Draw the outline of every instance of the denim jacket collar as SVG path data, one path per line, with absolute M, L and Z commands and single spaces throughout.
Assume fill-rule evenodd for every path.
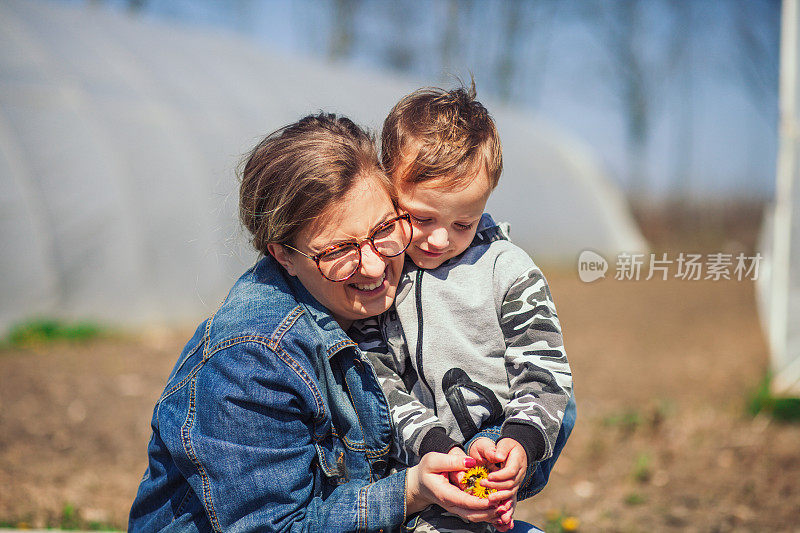
M 323 351 L 329 359 L 344 347 L 348 346 L 357 348 L 357 344 L 348 337 L 326 308 L 319 303 L 308 291 L 296 277 L 288 275 L 284 270 L 283 274 L 298 301 L 317 325 L 323 347 Z M 360 351 L 356 350 L 360 356 Z
M 229 293 L 224 303 L 211 319 L 208 330 L 210 347 L 219 346 L 232 339 L 247 336 L 255 338 L 268 338 L 272 343 L 282 332 L 273 329 L 277 326 L 279 330 L 288 318 L 287 314 L 306 314 L 314 325 L 319 352 L 329 358 L 345 347 L 357 347 L 325 309 L 308 291 L 296 277 L 290 276 L 271 255 L 262 258 L 239 279 Z M 272 303 L 265 307 L 264 302 Z

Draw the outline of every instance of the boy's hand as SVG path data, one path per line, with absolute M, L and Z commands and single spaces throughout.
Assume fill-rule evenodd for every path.
M 509 438 L 503 438 L 496 444 L 495 455 L 495 462 L 501 463 L 501 468 L 489 474 L 488 478 L 481 484 L 488 488 L 495 488 L 497 492 L 490 494 L 488 499 L 496 504 L 515 498 L 518 490 L 526 472 L 527 466 L 527 456 L 523 447 L 516 440 Z
M 448 476 L 450 483 L 458 487 L 458 488 L 462 488 L 460 482 L 464 475 L 464 471 L 458 471 L 454 472 L 450 472 Z M 447 454 L 458 457 L 467 457 L 467 455 L 461 447 L 455 445 Z
M 469 456 L 475 458 L 479 464 L 485 464 L 489 470 L 497 470 L 493 468 L 495 463 L 499 462 L 496 458 L 496 449 L 495 444 L 491 439 L 484 437 L 480 437 L 472 443 L 469 449 Z
M 504 461 L 498 455 L 495 443 L 489 438 L 482 437 L 475 440 L 470 447 L 469 451 L 469 455 L 477 460 L 480 464 L 484 464 L 490 472 L 498 470 L 496 464 Z M 504 501 L 498 498 L 494 498 L 494 494 L 488 496 L 493 503 L 497 504 L 496 512 L 498 517 L 491 522 L 497 530 L 503 532 L 513 529 L 514 525 L 513 518 L 517 501 L 515 496 Z M 488 488 L 491 486 L 484 481 L 481 483 Z

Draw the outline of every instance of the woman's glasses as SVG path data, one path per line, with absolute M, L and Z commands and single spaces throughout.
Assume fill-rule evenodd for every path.
M 362 258 L 361 248 L 364 242 L 368 242 L 375 253 L 384 257 L 395 257 L 403 253 L 409 245 L 412 239 L 412 228 L 409 214 L 403 214 L 386 221 L 375 227 L 365 239 L 344 241 L 330 246 L 312 256 L 305 253 L 289 245 L 283 245 L 307 257 L 315 262 L 321 274 L 327 279 L 334 282 L 345 281 L 356 273 L 360 267 Z

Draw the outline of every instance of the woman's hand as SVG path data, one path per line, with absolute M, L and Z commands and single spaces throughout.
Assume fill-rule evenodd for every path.
M 407 514 L 412 514 L 421 510 L 431 504 L 436 504 L 442 507 L 447 511 L 473 522 L 496 522 L 498 517 L 496 505 L 485 499 L 478 498 L 467 493 L 452 485 L 449 480 L 449 473 L 454 472 L 462 472 L 476 465 L 476 460 L 472 458 L 431 452 L 424 455 L 418 465 L 407 469 L 406 480 L 406 498 Z
M 450 483 L 459 488 L 461 488 L 461 481 L 464 476 L 464 471 L 457 471 L 455 472 L 449 472 L 448 476 Z M 469 457 L 462 448 L 457 446 L 452 448 L 448 453 L 448 455 L 463 459 Z
M 514 528 L 513 515 L 515 511 L 517 500 L 516 495 L 514 497 L 497 506 L 497 517 L 493 524 L 497 530 L 503 532 Z

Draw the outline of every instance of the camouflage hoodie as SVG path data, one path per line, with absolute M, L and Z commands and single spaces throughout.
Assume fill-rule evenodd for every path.
M 415 464 L 423 454 L 432 451 L 446 452 L 455 445 L 463 445 L 481 430 L 491 426 L 500 428 L 499 437 L 512 437 L 525 447 L 529 465 L 551 456 L 572 387 L 571 372 L 563 346 L 560 324 L 545 277 L 527 254 L 508 240 L 508 228 L 496 225 L 488 214 L 483 214 L 472 244 L 460 255 L 431 270 L 420 269 L 407 259 L 394 306 L 378 318 L 357 322 L 350 334 L 369 355 L 390 405 L 399 445 L 398 457 L 408 464 Z

